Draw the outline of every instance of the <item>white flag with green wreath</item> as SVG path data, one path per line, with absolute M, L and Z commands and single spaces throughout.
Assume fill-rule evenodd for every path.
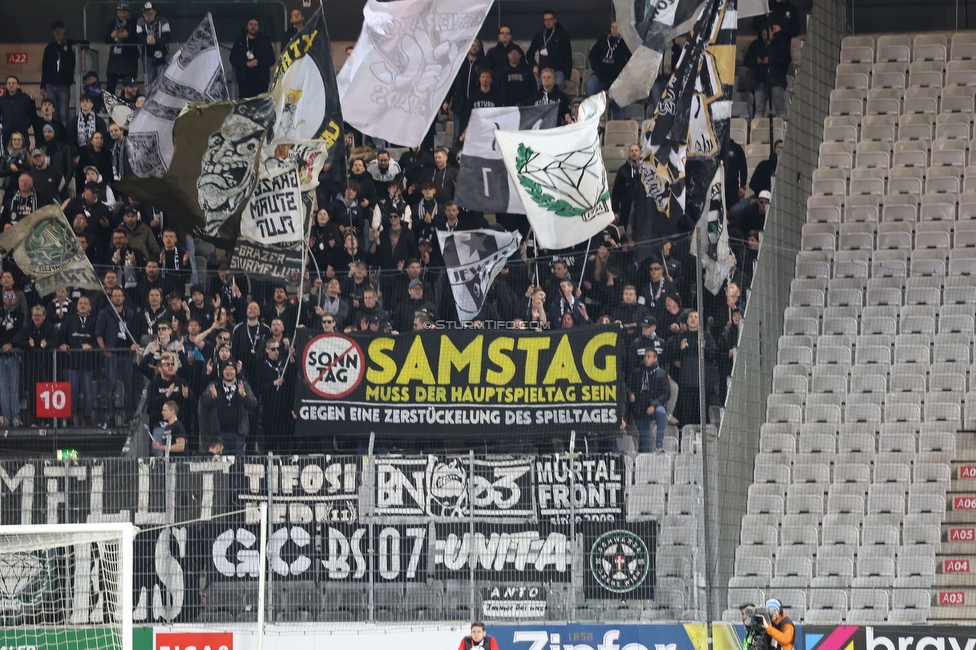
M 514 183 L 541 248 L 550 249 L 568 248 L 587 240 L 613 222 L 609 187 L 598 132 L 599 121 L 606 108 L 606 94 L 600 93 L 585 100 L 580 107 L 576 123 L 553 129 L 533 131 L 493 131 L 506 167 Z

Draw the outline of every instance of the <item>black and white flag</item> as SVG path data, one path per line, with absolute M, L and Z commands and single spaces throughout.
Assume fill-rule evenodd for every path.
M 261 173 L 257 185 L 241 216 L 240 236 L 251 240 L 268 244 L 295 243 L 301 241 L 303 233 L 303 203 L 298 171 L 295 167 L 288 167 L 269 174 Z
M 126 141 L 127 152 L 134 175 L 141 177 L 164 174 L 171 164 L 174 150 L 172 133 L 175 120 L 189 102 L 213 103 L 229 98 L 221 57 L 211 15 L 208 13 L 191 35 L 187 42 L 175 55 L 163 73 L 148 90 L 144 105 L 134 112 Z
M 522 240 L 519 232 L 505 232 L 483 229 L 467 231 L 438 232 L 438 237 L 456 304 L 458 316 L 461 321 L 471 321 L 478 315 L 484 304 L 488 290 L 510 256 L 516 252 Z
M 555 128 L 557 121 L 558 103 L 537 106 L 517 107 L 480 108 L 473 110 L 466 131 L 455 196 L 455 202 L 462 208 L 480 211 L 525 214 L 525 209 L 516 191 L 514 182 L 509 175 L 493 133 L 495 129 L 522 131 Z
M 706 234 L 704 257 L 700 262 L 705 272 L 704 285 L 713 295 L 717 295 L 734 267 L 726 223 L 726 212 L 724 186 L 724 167 L 720 164 L 709 186 L 705 207 L 692 236 L 691 243 L 691 254 L 697 257 L 698 245 L 697 238 L 703 229 Z

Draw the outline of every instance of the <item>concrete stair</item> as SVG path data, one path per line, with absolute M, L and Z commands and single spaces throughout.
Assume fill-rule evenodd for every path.
M 928 621 L 947 621 L 961 622 L 976 619 L 976 432 L 962 431 L 957 434 L 956 457 L 952 463 L 951 484 L 947 497 L 946 516 L 942 528 L 942 546 L 936 557 L 936 574 L 932 589 L 932 605 Z

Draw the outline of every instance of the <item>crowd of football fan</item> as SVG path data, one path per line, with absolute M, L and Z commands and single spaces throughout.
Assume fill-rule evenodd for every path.
M 4 190 L 0 228 L 9 228 L 43 205 L 59 202 L 103 283 L 104 293 L 65 288 L 43 298 L 9 255 L 2 260 L 3 323 L 0 332 L 0 410 L 7 426 L 46 425 L 34 415 L 34 383 L 67 376 L 72 385 L 74 425 L 123 426 L 132 416 L 143 374 L 148 381 L 148 421 L 177 420 L 202 447 L 222 437 L 226 450 L 239 452 L 249 440 L 275 451 L 293 450 L 291 408 L 296 366 L 290 341 L 297 326 L 327 332 L 399 332 L 437 327 L 458 317 L 439 251 L 437 232 L 483 228 L 529 231 L 524 215 L 496 214 L 495 223 L 454 203 L 458 152 L 473 107 L 559 103 L 559 122 L 572 121 L 575 111 L 561 87 L 572 71 L 571 40 L 550 11 L 541 30 L 525 55 L 502 25 L 498 43 L 484 54 L 475 42 L 437 119 L 455 121 L 453 147 L 433 148 L 434 127 L 423 144 L 395 158 L 361 134 L 348 131 L 344 144 L 348 167 L 329 166 L 322 172 L 310 239 L 309 273 L 300 296 L 289 295 L 285 288 L 229 273 L 226 254 L 176 228 L 162 212 L 112 189 L 127 172 L 124 129 L 105 114 L 97 73 L 88 73 L 78 112 L 69 119 L 67 97 L 74 70 L 74 54 L 61 22 L 53 24 L 54 39 L 45 52 L 40 106 L 9 76 L 0 104 L 4 154 L 0 168 Z M 706 292 L 702 316 L 696 310 L 695 268 L 687 234 L 635 244 L 626 226 L 640 181 L 637 145 L 613 182 L 612 200 L 616 223 L 572 251 L 536 251 L 529 236 L 488 290 L 485 305 L 470 327 L 567 328 L 592 323 L 619 323 L 629 343 L 623 364 L 636 420 L 646 420 L 645 350 L 653 349 L 668 377 L 666 415 L 674 424 L 699 422 L 698 327 L 705 328 L 706 391 L 712 404 L 723 400 L 768 197 L 752 200 L 748 231 L 736 232 L 736 268 L 717 297 Z M 104 38 L 110 45 L 107 91 L 121 84 L 120 101 L 136 108 L 144 101 L 135 78 L 141 55 L 147 76 L 156 76 L 168 60 L 169 25 L 150 2 L 136 21 L 123 0 Z M 267 86 L 270 42 L 251 19 L 234 48 L 239 91 L 254 94 Z M 591 50 L 587 95 L 607 89 L 630 56 L 615 28 Z M 733 191 L 745 187 L 744 171 L 732 160 Z M 304 18 L 299 10 L 292 12 L 292 31 L 301 30 Z M 104 394 L 95 399 L 96 379 L 104 379 Z

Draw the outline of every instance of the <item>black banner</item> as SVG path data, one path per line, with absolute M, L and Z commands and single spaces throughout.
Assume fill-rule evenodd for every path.
M 650 600 L 654 599 L 656 542 L 657 532 L 655 520 L 608 527 L 597 523 L 585 524 L 584 551 L 586 555 L 586 565 L 583 572 L 584 590 L 586 598 L 609 599 L 631 599 Z
M 379 458 L 375 461 L 376 473 L 375 515 L 401 518 L 444 519 L 469 519 L 473 516 L 480 519 L 530 518 L 535 514 L 532 502 L 532 458 L 520 457 L 508 459 L 475 459 L 472 464 L 467 457 L 445 458 L 430 456 L 424 458 Z
M 302 243 L 276 245 L 258 243 L 240 236 L 237 241 L 235 249 L 230 261 L 230 272 L 244 272 L 251 278 L 290 286 L 299 284 L 302 262 Z
M 535 457 L 535 470 L 536 498 L 540 516 L 554 524 L 568 523 L 571 512 L 575 514 L 577 522 L 616 521 L 622 516 L 624 506 L 625 469 L 621 456 L 607 454 L 577 457 L 572 459 L 557 455 Z
M 497 330 L 447 330 L 375 336 L 318 334 L 302 329 L 296 337 L 296 349 L 302 350 L 294 410 L 297 415 L 296 433 L 301 436 L 322 433 L 323 423 L 342 425 L 329 428 L 330 435 L 361 435 L 369 432 L 443 436 L 525 434 L 538 433 L 547 426 L 573 426 L 587 432 L 609 432 L 619 429 L 620 378 L 618 371 L 620 329 L 612 326 L 593 326 L 539 333 Z

